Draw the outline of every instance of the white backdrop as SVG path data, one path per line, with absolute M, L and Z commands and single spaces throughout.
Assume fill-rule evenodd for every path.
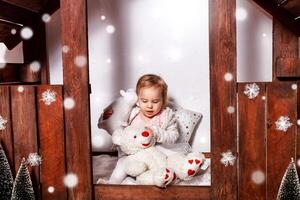
M 94 1 L 90 0 L 88 4 L 89 30 L 89 51 L 90 81 L 92 85 L 91 110 L 92 132 L 97 133 L 97 119 L 101 110 L 118 96 L 120 89 L 134 87 L 139 77 L 146 73 L 153 73 L 161 75 L 166 81 L 169 86 L 169 95 L 185 108 L 202 113 L 204 117 L 197 131 L 193 146 L 196 150 L 205 151 L 210 151 L 209 73 L 208 0 L 126 0 L 102 0 Z

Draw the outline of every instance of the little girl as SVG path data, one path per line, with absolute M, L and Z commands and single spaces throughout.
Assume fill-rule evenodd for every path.
M 136 91 L 138 98 L 137 105 L 131 112 L 128 122 L 129 125 L 144 125 L 156 138 L 157 143 L 171 145 L 175 143 L 179 136 L 176 119 L 175 120 L 174 112 L 168 107 L 166 107 L 167 101 L 167 91 L 168 87 L 164 80 L 160 77 L 156 75 L 152 74 L 146 74 L 141 77 L 138 81 L 136 87 Z M 125 155 L 121 155 L 113 172 L 109 180 L 109 183 L 114 184 L 120 184 L 126 177 L 124 165 L 124 161 Z M 160 150 L 167 154 L 168 149 L 167 151 L 163 146 Z

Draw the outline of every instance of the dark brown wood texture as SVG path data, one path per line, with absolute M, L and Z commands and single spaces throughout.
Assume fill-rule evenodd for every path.
M 288 66 L 275 67 L 276 63 L 276 61 L 280 58 L 298 58 L 298 37 L 292 32 L 286 29 L 279 21 L 275 20 L 273 20 L 273 66 L 274 64 L 273 71 L 273 78 L 275 81 L 276 77 L 293 77 L 298 76 L 297 74 L 298 69 L 296 68 L 292 68 L 287 65 Z
M 296 77 L 294 78 L 300 77 L 300 59 L 298 58 L 277 58 L 276 67 L 275 65 L 276 69 L 277 77 Z
M 39 82 L 43 84 L 45 84 L 49 83 L 49 71 L 48 60 L 46 50 L 46 39 L 45 24 L 40 21 L 42 20 L 38 20 L 31 23 L 30 23 L 29 27 L 31 27 L 33 31 L 33 35 L 31 39 L 23 41 L 24 62 L 29 64 L 27 68 L 23 68 L 23 70 L 21 74 L 21 80 L 24 82 Z M 40 63 L 40 69 L 38 72 L 34 72 L 30 69 L 30 63 L 34 62 L 35 61 L 36 61 Z
M 12 122 L 14 142 L 14 152 L 15 170 L 16 173 L 21 163 L 22 158 L 27 158 L 30 153 L 38 153 L 38 144 L 36 112 L 36 105 L 35 90 L 34 86 L 11 86 L 11 102 L 12 118 Z M 30 172 L 32 181 L 35 188 L 39 188 L 39 167 L 29 167 Z M 37 190 L 35 193 L 38 194 Z
M 19 43 L 21 42 L 21 39 L 18 34 L 13 35 L 11 32 L 12 29 L 15 29 L 18 33 L 21 27 L 21 26 L 11 23 L 5 22 L 7 21 L 1 21 L 0 19 L 0 42 L 3 42 L 6 46 L 7 48 L 11 50 L 12 49 Z
M 8 86 L 1 86 L 0 89 L 0 113 L 1 117 L 8 121 L 7 122 L 5 125 L 6 128 L 4 130 L 0 130 L 0 141 L 5 152 L 10 165 L 10 169 L 14 169 L 14 163 L 13 144 L 13 138 L 11 126 L 11 120 L 10 101 L 10 91 Z
M 38 14 L 23 8 L 13 5 L 2 0 L 0 0 L 0 18 L 11 22 L 22 24 L 27 24 L 28 22 L 36 19 L 40 19 L 40 15 Z
M 258 184 L 254 182 L 252 177 L 255 177 L 255 175 L 266 175 L 266 133 L 267 135 L 266 126 L 266 100 L 263 98 L 266 98 L 266 84 L 262 83 L 257 83 L 260 89 L 258 96 L 253 99 L 249 99 L 244 93 L 246 83 L 239 83 L 238 86 L 238 109 L 239 143 L 239 199 L 243 200 L 244 199 L 259 200 L 266 199 L 266 181 L 263 181 Z
M 232 113 L 227 112 L 228 107 L 232 106 L 236 110 L 236 32 L 235 9 L 236 6 L 235 1 L 229 0 L 210 0 L 209 2 L 210 46 L 210 93 L 211 105 L 210 109 L 211 113 L 211 141 L 212 163 L 212 199 L 233 200 L 237 199 L 237 162 L 232 166 L 230 165 L 226 167 L 220 163 L 221 153 L 230 150 L 234 156 L 237 156 L 237 128 L 236 123 L 237 117 L 236 112 Z M 232 81 L 225 81 L 224 77 L 226 73 L 230 73 L 232 76 Z
M 279 21 L 287 28 L 292 31 L 297 35 L 300 36 L 300 21 L 293 18 L 295 18 L 291 12 L 277 5 L 274 0 L 251 0 L 255 2 L 265 10 L 270 13 L 273 17 L 273 20 Z
M 210 187 L 180 186 L 173 186 L 166 189 L 162 189 L 152 186 L 126 186 L 104 185 L 95 185 L 95 199 L 98 200 L 121 200 L 119 199 L 126 200 L 138 200 L 145 199 L 149 200 L 170 199 L 175 200 L 179 199 L 190 200 L 206 200 L 211 199 L 210 192 Z
M 30 64 L 25 64 L 27 63 L 22 64 L 18 63 L 6 63 L 4 68 L 0 69 L 0 84 L 15 84 L 17 83 L 22 84 L 26 83 L 27 84 L 31 84 L 40 83 L 41 81 L 41 79 L 40 72 L 36 73 L 31 70 L 30 68 Z M 40 70 L 47 70 L 45 66 L 42 66 L 44 67 Z
M 293 17 L 295 18 L 299 16 L 300 16 L 300 1 L 298 0 L 288 0 L 287 2 L 286 0 L 282 6 L 283 8 L 287 10 L 291 13 L 292 13 Z
M 4 65 L 5 64 L 5 67 L 0 69 L 0 82 L 1 84 L 6 83 L 6 84 L 9 83 L 20 82 L 20 70 L 23 65 L 24 64 L 14 64 L 6 63 L 1 63 L 0 65 Z
M 63 54 L 63 61 L 64 97 L 73 99 L 75 103 L 75 107 L 72 109 L 65 109 L 65 123 L 66 145 L 67 167 L 67 172 L 75 173 L 78 177 L 79 182 L 77 187 L 69 190 L 69 199 L 88 200 L 92 199 L 92 178 L 91 159 L 90 126 L 89 97 L 89 86 L 88 63 L 81 62 L 84 65 L 76 66 L 74 62 L 77 56 L 83 61 L 88 60 L 87 25 L 87 9 L 86 0 L 79 0 L 75 2 L 71 0 L 61 0 L 60 9 L 61 7 L 61 23 L 62 45 L 67 45 L 70 49 L 69 53 Z
M 3 0 L 3 1 L 16 6 L 27 9 L 28 10 L 30 10 L 37 13 L 38 12 L 40 11 L 47 0 Z
M 40 154 L 43 158 L 43 162 L 41 166 L 40 180 L 41 186 L 42 199 L 67 199 L 67 192 L 66 188 L 63 184 L 63 179 L 65 175 L 65 171 L 66 167 L 65 162 L 65 147 L 63 110 L 62 101 L 62 86 L 57 86 L 43 85 L 37 87 L 38 111 L 39 132 L 40 150 Z M 42 100 L 43 98 L 42 94 L 47 91 L 51 92 L 55 92 L 56 100 L 48 105 Z M 55 191 L 53 193 L 49 193 L 48 190 L 49 187 L 54 187 Z
M 268 182 L 267 187 L 267 199 L 276 199 L 278 191 L 282 178 L 287 167 L 291 159 L 291 157 L 295 158 L 296 154 L 296 125 L 297 121 L 296 117 L 297 109 L 296 111 L 297 99 L 297 90 L 292 89 L 292 82 L 274 82 L 267 87 L 267 100 L 268 104 L 267 115 L 268 122 L 267 135 L 267 178 Z M 291 127 L 285 132 L 277 130 L 275 123 L 281 116 L 288 116 L 293 126 Z

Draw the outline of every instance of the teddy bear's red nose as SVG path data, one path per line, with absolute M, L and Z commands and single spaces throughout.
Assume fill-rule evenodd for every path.
M 147 137 L 149 136 L 149 132 L 145 131 L 143 133 L 142 131 L 142 136 Z

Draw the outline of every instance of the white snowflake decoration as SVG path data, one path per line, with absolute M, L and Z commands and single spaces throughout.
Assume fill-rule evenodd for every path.
M 0 114 L 0 130 L 2 130 L 6 129 L 6 126 L 5 126 L 7 122 L 6 118 L 5 120 Z
M 276 130 L 282 131 L 285 132 L 294 124 L 290 122 L 290 118 L 287 116 L 280 116 L 278 120 L 275 122 L 276 126 Z
M 32 166 L 37 166 L 41 164 L 42 160 L 40 156 L 36 153 L 30 153 L 27 159 L 27 163 Z
M 236 158 L 229 149 L 227 152 L 225 152 L 221 153 L 222 157 L 222 159 L 220 160 L 223 165 L 225 165 L 226 168 L 228 165 L 232 165 L 233 166 L 235 162 Z
M 259 86 L 255 83 L 251 83 L 253 84 L 246 84 L 245 88 L 244 93 L 249 99 L 253 99 L 258 96 L 260 90 Z
M 44 91 L 42 94 L 42 98 L 41 100 L 46 104 L 44 105 L 48 105 L 48 106 L 52 104 L 52 103 L 56 101 L 56 92 L 52 91 L 48 89 L 49 90 Z

